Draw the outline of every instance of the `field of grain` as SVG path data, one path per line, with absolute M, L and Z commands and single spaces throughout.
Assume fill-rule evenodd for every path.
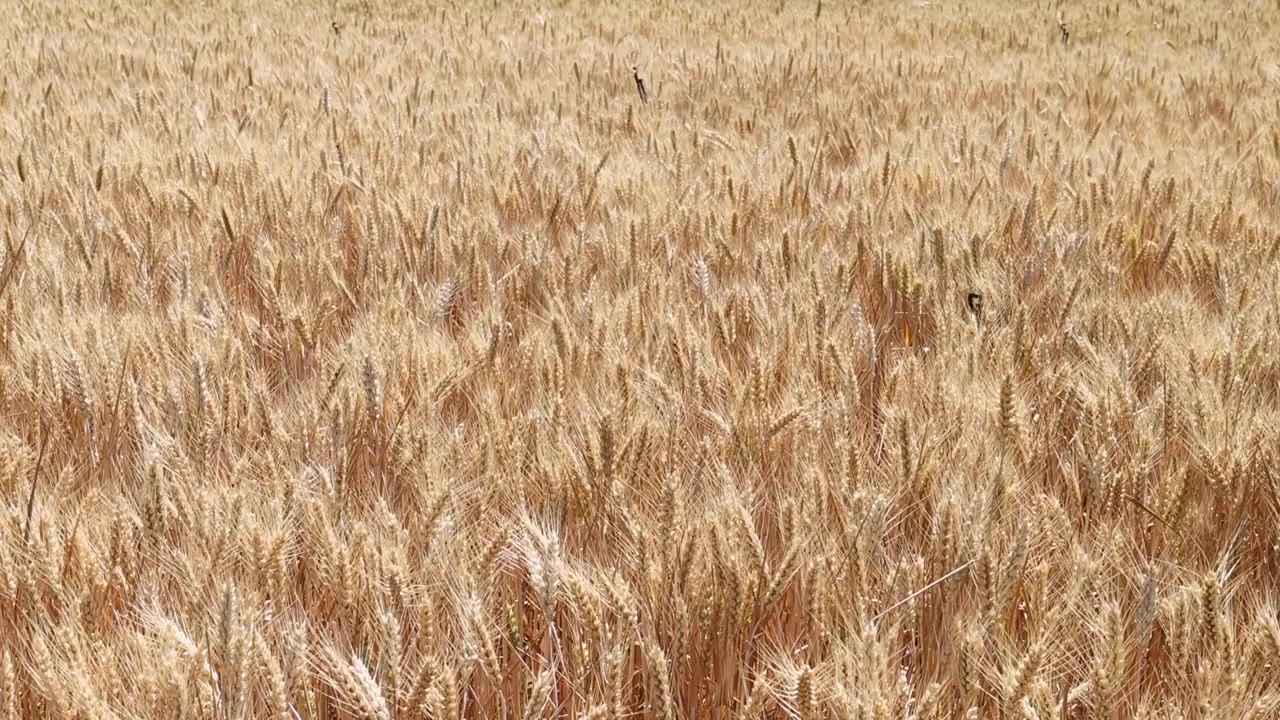
M 916 718 L 1276 718 L 1280 712 L 1280 8 L 1271 2 L 619 2 L 216 2 L 209 4 L 5 1 L 0 103 L 0 718 L 354 718 L 668 720 Z

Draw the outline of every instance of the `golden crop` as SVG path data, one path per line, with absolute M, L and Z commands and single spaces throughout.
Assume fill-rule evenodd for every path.
M 92 2 L 7 1 L 0 82 L 0 718 L 351 718 L 681 720 L 897 718 L 1274 718 L 1280 715 L 1280 106 L 1279 9 L 1272 2 L 664 2 Z

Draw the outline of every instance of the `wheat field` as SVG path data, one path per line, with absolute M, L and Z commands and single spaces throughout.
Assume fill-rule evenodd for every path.
M 1280 8 L 1271 2 L 627 2 L 209 3 L 5 1 L 0 110 L 0 718 L 256 718 L 696 720 L 918 718 L 1280 718 Z

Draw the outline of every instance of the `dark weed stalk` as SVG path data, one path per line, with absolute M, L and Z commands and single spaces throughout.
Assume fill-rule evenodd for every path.
M 640 98 L 644 104 L 648 104 L 648 99 L 646 87 L 643 79 L 638 75 L 638 66 L 633 66 L 633 76 L 638 92 Z

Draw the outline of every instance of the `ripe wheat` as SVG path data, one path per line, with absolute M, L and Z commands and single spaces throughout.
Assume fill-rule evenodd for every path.
M 1280 132 L 1274 126 L 1276 8 L 1268 3 L 1145 2 L 1053 7 L 1001 2 L 413 3 L 59 3 L 9 3 L 0 95 L 0 717 L 685 719 L 1274 717 L 1280 706 L 1280 313 Z

